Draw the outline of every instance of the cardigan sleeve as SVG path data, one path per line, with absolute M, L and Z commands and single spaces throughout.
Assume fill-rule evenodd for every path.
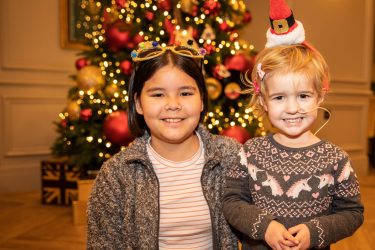
M 237 156 L 237 161 L 235 165 L 229 168 L 225 175 L 226 179 L 226 184 L 223 201 L 223 209 L 224 215 L 227 220 L 233 227 L 253 239 L 258 240 L 263 240 L 264 238 L 265 232 L 270 222 L 275 218 L 264 210 L 257 208 L 253 203 L 251 197 L 251 192 L 249 186 L 252 183 L 249 183 L 249 174 L 247 168 L 247 160 L 243 149 L 242 148 Z
M 335 175 L 334 186 L 332 190 L 333 196 L 331 213 L 328 215 L 315 218 L 305 224 L 308 226 L 311 236 L 311 246 L 309 247 L 323 248 L 346 237 L 350 236 L 360 227 L 363 222 L 364 218 L 363 216 L 364 208 L 361 202 L 359 184 L 349 159 L 345 158 L 338 164 L 338 168 Z
M 125 249 L 123 237 L 124 237 L 121 232 L 121 223 L 123 219 L 121 203 L 121 190 L 120 185 L 111 168 L 114 163 L 113 161 L 107 161 L 101 169 L 95 180 L 88 203 L 87 214 L 88 225 L 87 232 L 87 249 Z

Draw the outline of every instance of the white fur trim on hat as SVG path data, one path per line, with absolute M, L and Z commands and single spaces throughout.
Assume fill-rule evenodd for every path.
M 266 35 L 267 39 L 267 42 L 265 46 L 267 48 L 276 46 L 280 45 L 284 45 L 299 44 L 305 41 L 305 31 L 303 26 L 301 22 L 297 20 L 295 20 L 297 24 L 297 26 L 291 31 L 285 34 L 280 34 L 280 35 L 272 33 L 271 34 L 270 27 L 267 31 Z

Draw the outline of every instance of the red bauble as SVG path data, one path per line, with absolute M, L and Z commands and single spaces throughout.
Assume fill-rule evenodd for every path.
M 243 144 L 244 143 L 251 138 L 250 134 L 246 129 L 241 126 L 232 126 L 222 131 L 221 132 L 220 134 L 225 136 L 230 137 L 238 141 L 238 142 Z
M 109 141 L 114 144 L 122 146 L 127 146 L 133 139 L 128 127 L 128 122 L 127 113 L 124 111 L 117 111 L 108 115 L 105 119 L 103 125 L 103 130 L 104 134 Z
M 204 13 L 208 15 L 209 14 L 215 14 L 213 15 L 217 14 L 221 6 L 221 5 L 218 1 L 212 0 L 209 0 L 205 1 L 203 8 L 204 8 Z
M 90 108 L 81 110 L 80 115 L 81 119 L 85 121 L 88 121 L 92 116 L 92 109 L 88 109 Z
M 75 65 L 76 69 L 79 70 L 84 67 L 88 65 L 89 63 L 88 64 L 88 59 L 86 58 L 80 58 L 76 60 Z
M 239 71 L 244 72 L 248 70 L 251 70 L 252 68 L 253 67 L 251 58 L 242 53 L 239 53 L 226 59 L 224 64 L 228 70 L 235 70 Z
M 130 75 L 131 74 L 133 69 L 132 62 L 129 61 L 129 60 L 125 60 L 121 62 L 120 65 L 121 72 L 126 75 Z
M 152 21 L 154 18 L 154 13 L 150 11 L 147 11 L 145 14 L 146 19 L 150 21 Z
M 125 8 L 127 1 L 128 0 L 116 0 L 116 5 L 121 8 Z
M 171 1 L 169 0 L 158 0 L 158 6 L 161 10 L 166 11 L 170 11 L 171 9 Z
M 227 22 L 225 21 L 223 21 L 223 22 L 219 24 L 219 28 L 220 30 L 225 32 L 229 30 L 230 27 L 229 26 Z
M 244 14 L 243 18 L 243 22 L 246 23 L 247 23 L 251 22 L 252 18 L 252 16 L 250 12 L 248 11 L 247 10 Z
M 115 52 L 128 47 L 129 44 L 128 44 L 131 40 L 130 32 L 129 31 L 127 25 L 121 22 L 117 22 L 112 25 L 109 26 L 106 32 L 106 36 L 108 45 L 111 50 Z
M 215 47 L 211 44 L 204 44 L 204 46 L 203 46 L 209 56 L 211 54 L 215 51 Z

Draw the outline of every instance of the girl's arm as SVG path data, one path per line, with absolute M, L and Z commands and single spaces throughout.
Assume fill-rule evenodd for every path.
M 121 232 L 121 227 L 123 219 L 122 215 L 120 186 L 118 182 L 110 168 L 110 161 L 104 164 L 94 183 L 88 204 L 87 214 L 88 218 L 87 239 L 87 249 L 123 249 L 127 246 L 123 246 L 124 241 L 123 238 L 124 236 Z
M 249 175 L 247 168 L 247 162 L 245 154 L 242 148 L 237 157 L 237 163 L 233 166 L 229 168 L 225 174 L 226 180 L 226 186 L 223 201 L 223 213 L 228 222 L 236 229 L 254 239 L 259 240 L 264 240 L 266 230 L 270 223 L 275 217 L 269 214 L 265 211 L 257 208 L 252 202 L 250 190 Z
M 347 158 L 343 159 L 338 166 L 338 171 L 336 172 L 334 189 L 332 189 L 333 195 L 331 215 L 323 216 L 314 219 L 307 223 L 305 223 L 308 227 L 310 231 L 311 245 L 310 247 L 317 247 L 321 248 L 338 241 L 353 234 L 360 226 L 363 222 L 364 219 L 363 214 L 364 208 L 360 200 L 360 195 L 359 184 L 355 173 L 351 166 L 351 161 Z M 344 171 L 350 171 L 346 173 L 350 173 L 348 177 Z

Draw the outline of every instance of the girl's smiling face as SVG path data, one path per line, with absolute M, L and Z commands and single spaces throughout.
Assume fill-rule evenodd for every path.
M 151 133 L 151 139 L 153 144 L 158 143 L 177 144 L 185 142 L 194 135 L 194 131 L 198 125 L 200 119 L 200 115 L 203 108 L 202 98 L 195 80 L 187 74 L 176 67 L 168 65 L 160 69 L 149 79 L 145 83 L 140 96 L 136 98 L 136 109 L 138 114 L 143 115 L 145 121 Z
M 263 106 L 272 125 L 278 129 L 277 137 L 287 139 L 285 140 L 297 139 L 303 142 L 312 137 L 311 127 L 317 116 L 317 108 L 322 101 L 318 100 L 317 94 L 312 81 L 301 74 L 295 73 L 286 73 L 272 76 L 265 81 L 267 93 L 262 100 Z

